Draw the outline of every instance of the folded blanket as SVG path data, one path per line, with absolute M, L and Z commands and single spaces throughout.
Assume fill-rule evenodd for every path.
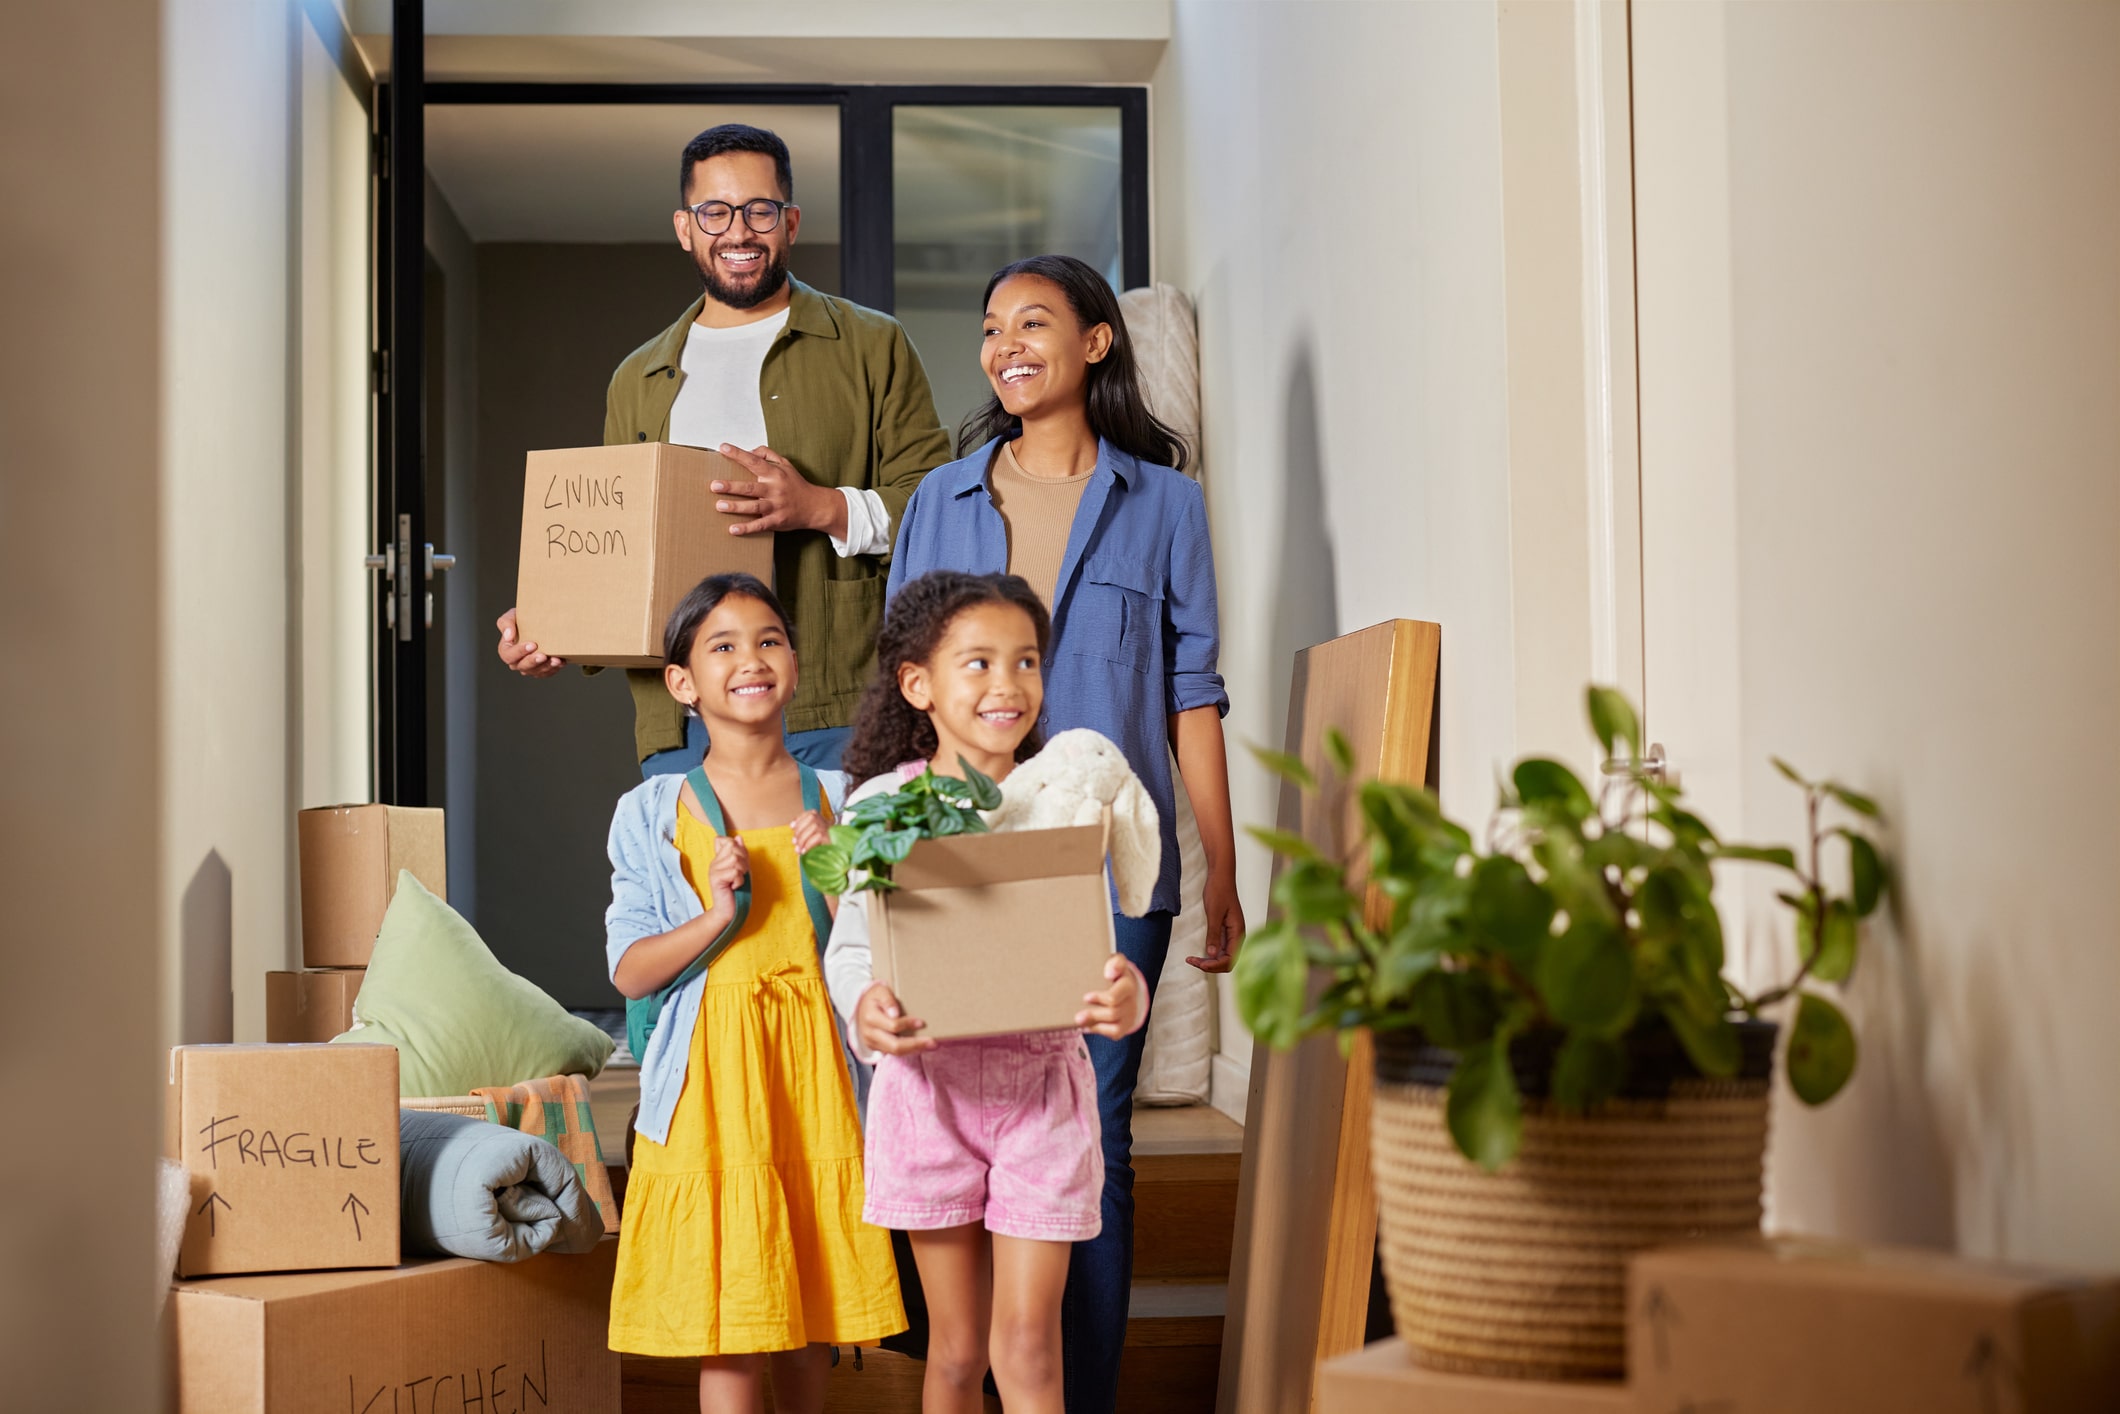
M 602 1214 L 607 1232 L 619 1230 L 619 1213 L 593 1121 L 587 1080 L 579 1074 L 556 1075 L 511 1086 L 482 1088 L 472 1092 L 485 1102 L 488 1121 L 543 1138 L 571 1161 L 581 1183 Z
M 578 1253 L 592 1250 L 604 1233 L 604 1219 L 567 1158 L 554 1145 L 518 1131 L 461 1115 L 401 1109 L 401 1236 L 404 1249 L 501 1262 L 518 1261 L 547 1250 Z

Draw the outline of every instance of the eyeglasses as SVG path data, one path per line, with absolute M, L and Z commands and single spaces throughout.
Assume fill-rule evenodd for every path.
M 752 232 L 762 234 L 775 230 L 780 223 L 784 210 L 799 209 L 794 203 L 761 198 L 748 201 L 739 208 L 718 200 L 710 200 L 687 208 L 704 234 L 717 236 L 730 230 L 737 210 L 742 210 L 745 226 Z

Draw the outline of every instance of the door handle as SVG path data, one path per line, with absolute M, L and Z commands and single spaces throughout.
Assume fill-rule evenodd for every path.
M 1619 758 L 1607 759 L 1601 763 L 1600 774 L 1610 777 L 1626 777 L 1650 781 L 1666 786 L 1677 787 L 1678 776 L 1661 743 L 1652 743 L 1638 762 Z

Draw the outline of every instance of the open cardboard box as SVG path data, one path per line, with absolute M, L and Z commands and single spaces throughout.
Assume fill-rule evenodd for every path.
M 395 1267 L 399 1260 L 400 1166 L 398 1104 L 398 1051 L 392 1046 L 356 1044 L 302 1045 L 242 1044 L 174 1047 L 169 1056 L 164 1152 L 186 1168 L 190 1191 L 177 1271 L 184 1276 L 329 1268 Z
M 581 1255 L 546 1253 L 513 1265 L 457 1259 L 414 1260 L 395 1270 L 315 1272 L 179 1283 L 173 1293 L 176 1411 L 183 1414 L 454 1414 L 458 1409 L 486 1414 L 619 1414 L 620 1358 L 606 1348 L 617 1240 L 614 1236 Z
M 687 592 L 708 575 L 744 571 L 771 585 L 774 574 L 774 533 L 731 535 L 729 525 L 744 518 L 716 511 L 712 480 L 749 480 L 733 463 L 714 452 L 667 442 L 530 452 L 527 461 L 516 608 L 518 639 L 574 664 L 658 668 L 663 665 L 662 636 L 667 617 Z
M 1106 867 L 1109 821 L 1102 825 L 967 835 L 920 841 L 892 872 L 897 889 L 870 896 L 873 972 L 894 991 L 908 1015 L 925 1021 L 924 1036 L 947 1039 L 1074 1028 L 1085 994 L 1106 988 L 1103 967 L 1116 945 Z

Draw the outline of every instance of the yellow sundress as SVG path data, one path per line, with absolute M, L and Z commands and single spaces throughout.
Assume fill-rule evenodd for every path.
M 806 904 L 790 827 L 740 831 L 749 854 L 752 897 L 745 927 L 708 970 L 683 1086 L 665 1145 L 638 1135 L 626 1191 L 608 1334 L 612 1350 L 663 1357 L 770 1352 L 816 1343 L 867 1344 L 907 1328 L 887 1231 L 863 1223 L 863 1136 Z M 675 834 L 686 876 L 704 900 L 715 832 L 680 803 Z

